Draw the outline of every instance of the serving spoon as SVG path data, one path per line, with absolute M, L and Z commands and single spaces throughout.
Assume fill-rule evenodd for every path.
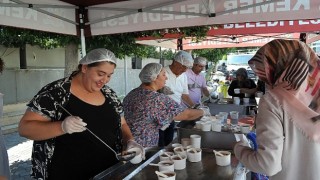
M 128 161 L 134 158 L 136 154 L 136 152 L 134 151 L 124 153 L 126 154 L 117 153 L 106 143 L 94 133 L 89 129 L 86 127 L 85 127 L 88 132 L 89 132 L 97 139 L 107 147 L 115 154 L 116 158 L 120 161 Z M 73 116 L 72 114 L 61 105 L 59 103 L 59 105 L 65 112 L 71 116 Z
M 218 151 L 214 150 L 213 150 L 213 152 L 217 155 L 222 156 L 226 156 Z
M 155 171 L 156 174 L 164 178 L 168 178 L 169 177 L 165 174 L 161 172 L 157 171 Z

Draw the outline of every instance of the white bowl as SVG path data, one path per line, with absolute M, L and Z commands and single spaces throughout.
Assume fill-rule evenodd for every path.
M 188 149 L 187 152 L 187 157 L 190 162 L 197 162 L 201 161 L 202 157 L 202 150 L 199 148 L 190 148 L 192 149 Z
M 227 166 L 231 164 L 231 153 L 228 151 L 217 151 L 224 155 L 225 156 L 221 156 L 217 154 L 215 154 L 216 162 L 217 165 L 222 166 Z
M 175 180 L 176 178 L 176 173 L 173 171 L 159 171 L 162 173 L 168 176 L 170 176 L 166 178 L 158 175 L 157 174 L 158 180 Z
M 173 152 L 169 152 L 165 151 L 166 152 L 162 152 L 159 157 L 160 157 L 160 161 L 170 160 L 171 156 L 175 155 L 174 154 Z M 167 156 L 168 155 L 170 156 Z
M 183 159 L 180 159 L 178 155 L 175 155 L 171 157 L 171 159 L 174 163 L 174 169 L 177 170 L 181 170 L 186 168 L 186 156 L 179 156 Z
M 164 160 L 166 161 L 161 161 L 158 163 L 159 167 L 159 171 L 174 171 L 174 162 L 170 160 Z
M 176 153 L 176 155 L 179 154 L 181 156 L 186 156 L 187 154 L 185 150 L 184 151 L 184 147 L 180 146 L 182 147 L 177 147 L 173 149 L 175 155 Z
M 142 160 L 142 153 L 140 149 L 138 148 L 132 148 L 127 151 L 129 152 L 134 152 L 132 151 L 136 152 L 136 156 L 132 159 L 129 161 L 133 164 L 137 164 L 141 162 Z

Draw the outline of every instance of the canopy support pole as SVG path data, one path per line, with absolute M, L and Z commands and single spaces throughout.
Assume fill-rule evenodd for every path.
M 79 7 L 79 24 L 80 32 L 81 48 L 81 58 L 83 58 L 86 54 L 86 46 L 85 42 L 84 27 L 85 26 L 84 19 L 84 15 L 85 11 L 84 13 L 85 8 L 83 7 Z

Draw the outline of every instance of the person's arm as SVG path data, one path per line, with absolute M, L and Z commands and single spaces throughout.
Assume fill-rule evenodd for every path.
M 251 95 L 256 93 L 255 92 L 258 90 L 255 88 L 250 89 L 248 88 L 240 88 L 240 92 L 243 93 L 247 93 Z
M 260 172 L 267 175 L 271 176 L 277 173 L 282 170 L 282 166 L 281 162 L 282 158 L 283 147 L 285 136 L 284 138 L 283 126 L 282 121 L 284 117 L 283 114 L 284 111 L 279 104 L 275 103 L 278 102 L 270 96 L 269 97 L 260 99 L 260 103 L 261 109 L 257 115 L 256 120 L 256 133 L 258 145 L 257 151 L 255 151 L 249 147 L 244 146 L 241 142 L 236 143 L 234 147 L 234 151 L 235 155 L 240 162 L 246 167 L 254 172 Z
M 124 142 L 128 142 L 130 140 L 134 140 L 134 138 L 128 125 L 124 117 L 121 117 L 122 134 L 123 136 Z
M 237 81 L 233 80 L 230 85 L 228 89 L 228 92 L 229 96 L 233 96 L 231 97 L 235 96 L 234 90 L 236 86 L 235 87 L 236 82 Z
M 182 94 L 182 101 L 190 107 L 193 107 L 195 105 L 189 96 L 189 94 Z
M 61 127 L 62 121 L 59 121 L 53 122 L 49 119 L 37 113 L 27 110 L 20 121 L 18 129 L 20 136 L 22 136 L 32 140 L 43 140 L 48 139 L 65 134 L 62 129 Z
M 250 87 L 244 88 L 240 88 L 240 92 L 243 93 L 247 93 L 251 95 L 254 95 L 257 91 L 257 86 L 254 81 L 250 79 L 249 82 L 250 80 Z
M 0 180 L 6 180 L 8 179 L 4 176 L 0 176 Z
M 183 120 L 194 120 L 204 115 L 204 111 L 200 109 L 185 109 L 185 110 L 177 115 L 178 116 L 173 117 L 174 120 L 182 121 Z
M 132 148 L 138 148 L 141 150 L 142 156 L 143 161 L 145 158 L 145 152 L 144 147 L 139 144 L 135 141 L 130 129 L 124 117 L 121 117 L 121 122 L 122 136 L 125 143 L 126 141 L 125 147 L 126 145 L 126 150 L 128 150 Z
M 188 84 L 188 79 L 186 73 L 184 73 L 180 75 L 182 79 L 183 84 L 182 82 L 183 91 L 181 96 L 182 102 L 186 104 L 189 107 L 193 107 L 195 105 L 191 99 L 189 95 Z
M 209 97 L 209 95 L 210 95 L 207 87 L 203 87 L 202 89 L 202 93 L 207 97 Z
M 202 95 L 207 96 L 205 97 L 209 97 L 210 94 L 208 88 L 207 87 L 207 83 L 205 78 L 202 74 L 201 77 L 202 78 L 201 81 L 201 89 Z

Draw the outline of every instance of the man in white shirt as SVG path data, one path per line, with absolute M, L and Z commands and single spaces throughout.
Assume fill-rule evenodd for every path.
M 188 82 L 187 77 L 185 73 L 187 69 L 192 67 L 193 65 L 193 59 L 190 53 L 189 53 L 185 51 L 179 51 L 175 56 L 173 61 L 172 64 L 164 68 L 166 70 L 166 74 L 168 79 L 166 81 L 166 86 L 170 88 L 173 93 L 174 94 L 168 95 L 170 97 L 177 102 L 181 104 L 185 104 L 189 107 L 193 107 L 195 105 L 192 101 L 189 96 L 188 86 Z M 174 120 L 167 129 L 163 130 L 159 130 L 159 147 L 167 146 L 173 140 L 174 130 Z

